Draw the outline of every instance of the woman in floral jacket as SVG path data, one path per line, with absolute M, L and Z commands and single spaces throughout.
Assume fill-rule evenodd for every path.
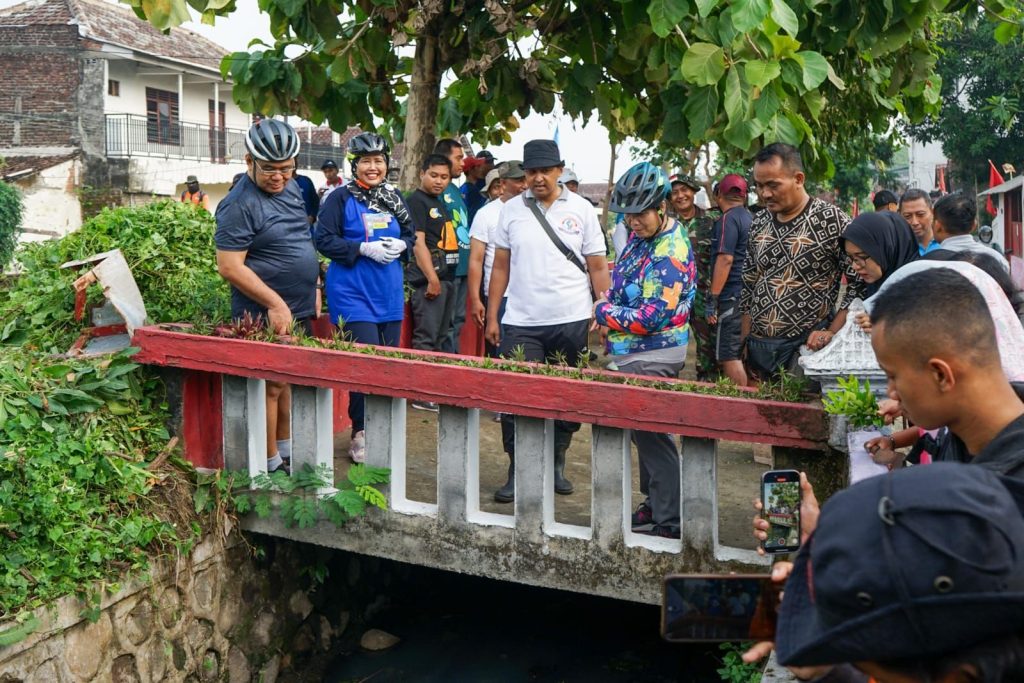
M 594 305 L 596 322 L 609 328 L 607 349 L 614 357 L 611 369 L 633 374 L 676 378 L 683 367 L 689 338 L 689 316 L 695 290 L 695 267 L 687 234 L 676 220 L 668 215 L 666 199 L 671 187 L 664 170 L 644 161 L 633 167 L 621 177 L 614 188 L 610 210 L 622 213 L 631 233 L 612 274 L 612 286 Z M 634 431 L 632 437 L 638 451 L 641 491 L 647 496 L 633 515 L 633 531 L 671 538 L 680 538 L 680 467 L 679 452 L 672 435 Z

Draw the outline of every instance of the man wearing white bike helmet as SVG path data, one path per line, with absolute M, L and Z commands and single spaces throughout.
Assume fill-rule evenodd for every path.
M 263 321 L 278 334 L 286 334 L 294 323 L 307 326 L 318 313 L 316 291 L 319 274 L 319 262 L 311 240 L 305 206 L 300 189 L 293 180 L 299 146 L 298 136 L 288 123 L 265 118 L 254 124 L 245 136 L 247 173 L 241 177 L 217 208 L 215 237 L 218 271 L 232 286 L 232 318 L 240 318 L 248 314 Z M 290 467 L 290 387 L 285 383 L 268 381 L 266 385 L 267 471 Z

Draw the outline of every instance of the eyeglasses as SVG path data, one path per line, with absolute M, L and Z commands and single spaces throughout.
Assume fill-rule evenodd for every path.
M 846 260 L 851 264 L 858 267 L 865 267 L 868 260 L 872 260 L 872 256 L 865 254 L 855 255 L 851 255 L 847 253 L 846 256 Z
M 271 177 L 278 176 L 284 178 L 289 177 L 296 171 L 296 166 L 292 166 L 284 168 L 267 168 L 256 162 L 255 165 L 257 172 L 266 177 Z

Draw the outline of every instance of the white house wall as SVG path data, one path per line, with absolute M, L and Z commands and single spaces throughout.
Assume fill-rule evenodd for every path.
M 940 166 L 946 166 L 948 162 L 942 151 L 941 144 L 936 142 L 924 143 L 911 139 L 908 154 L 908 187 L 930 191 L 936 188 L 936 168 Z
M 168 71 L 166 75 L 139 75 L 140 71 L 148 74 L 161 70 L 157 67 L 126 60 L 108 60 L 108 78 L 119 82 L 120 96 L 106 95 L 106 114 L 129 114 L 146 116 L 146 87 L 178 93 L 178 74 Z M 208 126 L 210 122 L 209 101 L 214 98 L 213 82 L 190 83 L 198 78 L 188 74 L 183 74 L 183 93 L 179 106 L 179 119 L 184 122 Z M 225 127 L 245 130 L 249 124 L 249 115 L 241 111 L 231 98 L 231 85 L 222 82 L 219 86 L 219 99 L 224 104 L 225 118 Z
M 23 216 L 21 242 L 41 241 L 65 235 L 79 228 L 82 223 L 81 209 L 78 199 L 80 164 L 79 160 L 71 160 L 46 169 L 23 180 L 17 180 L 13 183 L 22 192 Z

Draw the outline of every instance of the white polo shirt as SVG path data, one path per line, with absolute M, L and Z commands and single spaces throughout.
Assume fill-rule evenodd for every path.
M 495 247 L 510 249 L 510 279 L 506 294 L 508 300 L 502 324 L 529 327 L 561 324 L 590 319 L 593 306 L 588 275 L 564 257 L 548 236 L 525 201 L 534 201 L 532 191 L 528 190 L 504 204 L 492 240 Z M 563 188 L 559 196 L 545 212 L 543 204 L 537 203 L 560 240 L 585 263 L 585 256 L 606 255 L 606 243 L 592 205 L 585 199 Z
M 484 295 L 488 295 L 490 278 L 494 257 L 493 235 L 497 225 L 503 205 L 503 201 L 499 198 L 490 201 L 477 211 L 470 229 L 470 238 L 478 240 L 486 245 L 483 269 L 483 287 Z

